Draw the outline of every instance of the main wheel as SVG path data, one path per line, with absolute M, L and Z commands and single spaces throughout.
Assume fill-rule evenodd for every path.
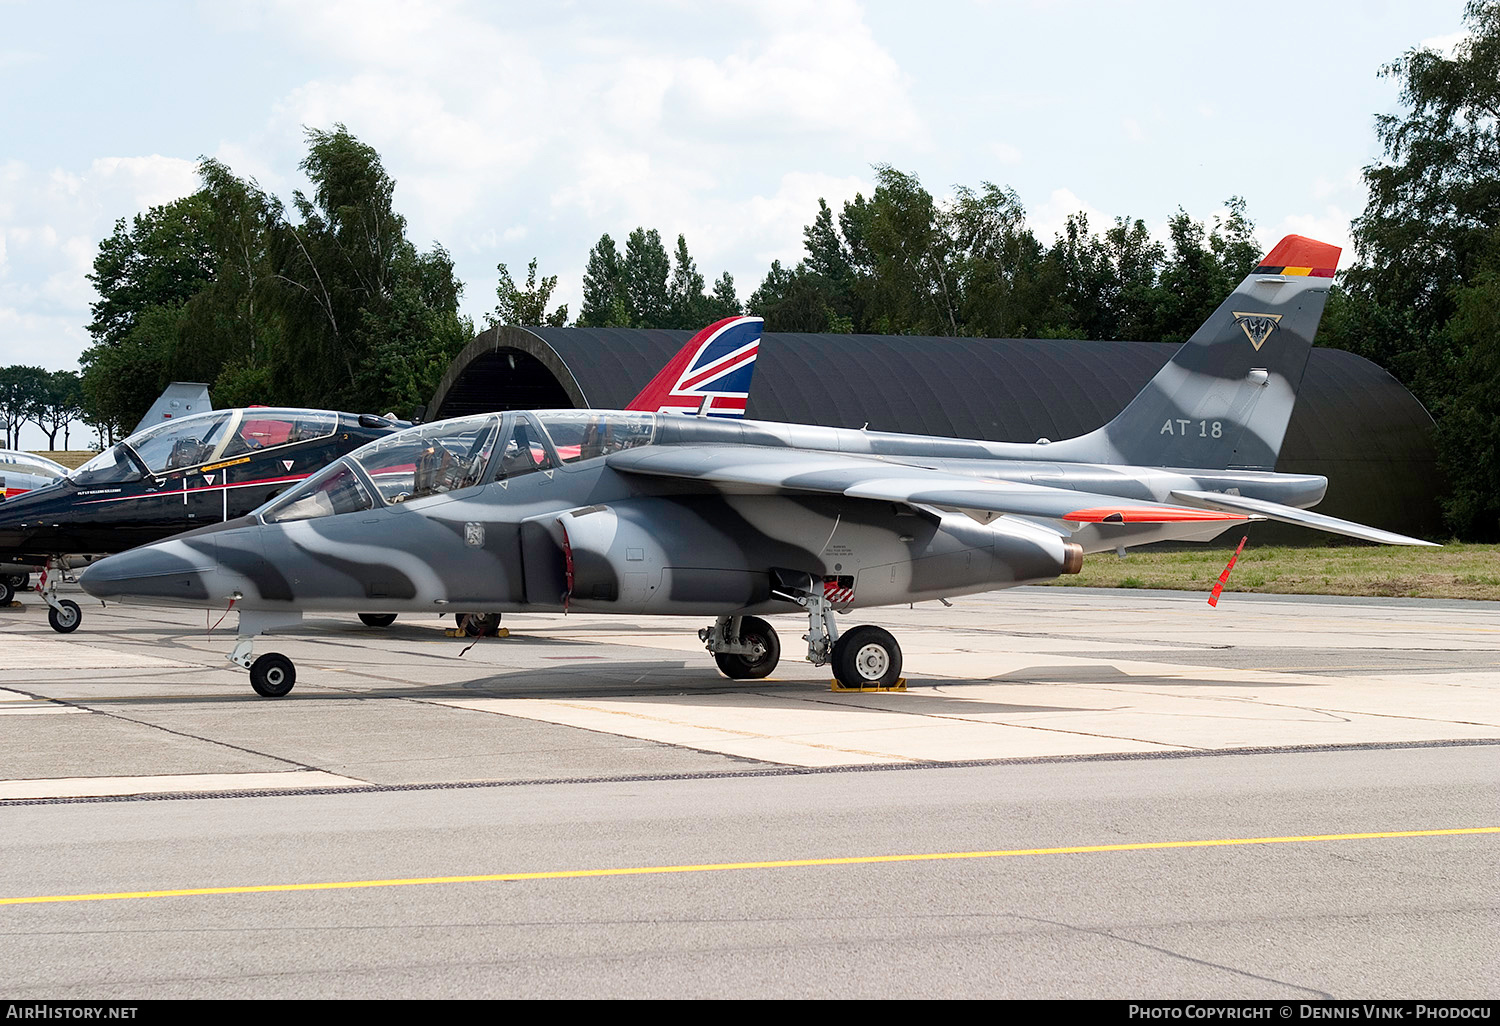
M 294 665 L 290 659 L 278 653 L 268 653 L 256 659 L 252 664 L 249 671 L 252 687 L 261 696 L 274 698 L 284 696 L 292 690 L 296 680 L 296 673 Z
M 18 573 L 9 575 L 5 579 L 15 590 L 23 590 L 29 587 L 30 581 L 30 573 Z
M 10 579 L 0 578 L 0 608 L 4 608 L 9 607 L 14 598 L 15 592 L 15 588 Z
M 457 622 L 468 637 L 494 636 L 498 631 L 502 617 L 502 613 L 469 613 L 465 614 L 457 614 Z
M 357 615 L 366 626 L 382 628 L 390 626 L 397 618 L 397 614 L 389 613 L 361 613 Z
M 58 606 L 49 608 L 48 619 L 50 625 L 55 632 L 66 634 L 74 631 L 81 625 L 82 615 L 79 606 L 73 601 L 64 599 L 58 602 Z
M 745 617 L 741 620 L 740 635 L 742 641 L 752 644 L 760 643 L 763 652 L 758 656 L 730 654 L 715 654 L 714 658 L 721 672 L 732 680 L 761 679 L 770 675 L 778 664 L 780 655 L 779 637 L 769 623 L 757 617 Z
M 894 637 L 882 628 L 869 625 L 862 625 L 853 628 L 839 638 L 833 648 L 832 661 L 835 677 L 844 687 L 889 687 L 898 682 L 902 665 L 902 653 Z

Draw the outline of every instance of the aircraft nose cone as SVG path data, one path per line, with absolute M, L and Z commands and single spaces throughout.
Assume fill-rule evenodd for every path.
M 195 553 L 196 558 L 188 558 L 168 545 L 149 545 L 106 557 L 88 567 L 79 577 L 79 585 L 90 595 L 98 599 L 160 601 L 199 604 L 211 598 L 210 578 L 217 573 L 217 565 L 211 560 Z

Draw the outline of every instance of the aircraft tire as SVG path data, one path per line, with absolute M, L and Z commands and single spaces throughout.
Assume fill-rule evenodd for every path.
M 367 626 L 380 628 L 389 627 L 397 618 L 397 614 L 389 613 L 359 613 L 359 619 Z
M 0 578 L 0 608 L 7 608 L 13 601 L 16 589 L 10 578 Z
M 62 599 L 58 603 L 58 607 L 49 608 L 48 617 L 49 624 L 54 631 L 64 634 L 73 632 L 81 625 L 82 617 L 80 607 L 71 600 Z
M 17 590 L 23 590 L 29 587 L 30 583 L 30 573 L 19 573 L 6 576 L 5 580 L 13 588 Z
M 503 613 L 469 613 L 456 615 L 458 623 L 468 637 L 477 637 L 495 635 L 498 631 Z
M 283 697 L 292 690 L 296 680 L 295 666 L 290 659 L 278 653 L 267 653 L 256 659 L 252 664 L 249 671 L 252 687 L 262 697 L 276 698 Z
M 741 639 L 759 640 L 766 650 L 759 658 L 734 654 L 715 654 L 714 659 L 720 671 L 728 678 L 738 680 L 762 679 L 770 675 L 777 666 L 780 656 L 780 645 L 777 633 L 769 623 L 757 617 L 744 617 L 741 622 Z
M 900 678 L 902 666 L 902 653 L 894 637 L 882 628 L 869 625 L 862 625 L 853 628 L 839 638 L 833 647 L 832 662 L 835 677 L 845 687 L 892 687 Z

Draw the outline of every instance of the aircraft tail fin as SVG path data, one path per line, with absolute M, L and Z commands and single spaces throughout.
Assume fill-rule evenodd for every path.
M 631 410 L 731 418 L 744 416 L 764 321 L 760 317 L 738 316 L 720 320 L 696 333 L 674 357 L 625 408 Z
M 1293 235 L 1284 237 L 1118 416 L 1095 432 L 1061 443 L 1075 459 L 1138 465 L 1227 469 L 1274 469 L 1341 252 L 1340 247 Z

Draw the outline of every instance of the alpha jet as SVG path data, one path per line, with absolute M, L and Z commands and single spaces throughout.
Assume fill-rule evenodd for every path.
M 76 630 L 83 618 L 76 602 L 56 597 L 56 584 L 67 554 L 117 552 L 207 524 L 237 519 L 347 452 L 408 425 L 381 417 L 320 410 L 254 407 L 201 413 L 157 422 L 111 447 L 77 469 L 0 505 L 0 561 L 28 565 L 47 565 L 39 590 L 49 607 L 49 624 L 62 634 Z
M 106 559 L 83 572 L 81 586 L 99 599 L 239 610 L 239 637 L 229 660 L 247 669 L 259 695 L 285 696 L 297 678 L 291 661 L 274 652 L 252 659 L 254 636 L 298 621 L 304 613 L 383 608 L 413 612 L 463 608 L 556 612 L 663 613 L 711 618 L 699 636 L 727 677 L 761 679 L 776 668 L 782 647 L 767 615 L 797 613 L 807 616 L 807 658 L 848 686 L 892 685 L 903 670 L 900 646 L 886 630 L 869 624 L 840 632 L 835 617 L 854 610 L 982 592 L 1079 572 L 1085 555 L 1166 540 L 1207 540 L 1248 521 L 1272 519 L 1393 545 L 1427 543 L 1311 512 L 1326 490 L 1326 478 L 1273 472 L 1339 254 L 1333 246 L 1292 235 L 1279 244 L 1117 417 L 1091 434 L 1052 443 L 1016 444 L 634 411 L 534 411 L 475 416 L 402 431 L 360 448 L 251 515 Z

